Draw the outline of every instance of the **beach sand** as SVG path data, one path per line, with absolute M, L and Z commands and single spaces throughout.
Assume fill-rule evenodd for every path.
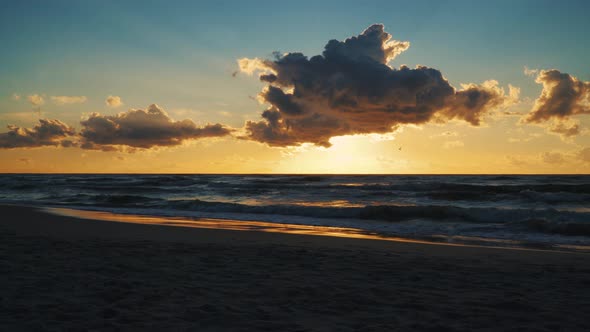
M 590 331 L 590 254 L 578 253 L 437 245 L 303 235 L 132 224 L 82 219 L 54 215 L 29 207 L 1 206 L 0 211 L 0 258 L 1 288 L 0 329 L 5 331 L 36 330 L 60 330 L 282 331 Z

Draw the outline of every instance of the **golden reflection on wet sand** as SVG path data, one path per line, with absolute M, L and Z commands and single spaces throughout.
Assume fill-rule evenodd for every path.
M 435 243 L 428 241 L 410 239 L 386 236 L 354 228 L 292 224 L 275 223 L 258 221 L 219 219 L 205 218 L 192 219 L 177 217 L 149 216 L 128 214 L 119 214 L 108 212 L 99 211 L 79 210 L 64 208 L 44 208 L 47 212 L 59 215 L 84 219 L 101 220 L 105 221 L 129 223 L 155 225 L 228 230 L 269 232 L 291 234 L 338 237 L 393 241 L 429 244 L 454 245 L 461 245 L 452 243 Z
M 100 211 L 80 210 L 64 208 L 45 208 L 44 210 L 53 214 L 84 219 L 151 225 L 160 225 L 165 226 L 244 231 L 252 231 L 303 235 L 322 236 L 388 241 L 437 245 L 469 247 L 491 247 L 484 245 L 446 242 L 430 241 L 426 240 L 402 238 L 369 232 L 361 229 L 342 227 L 276 223 L 259 221 L 201 218 L 193 219 L 178 217 L 150 216 L 127 214 L 120 214 Z M 494 247 L 500 249 L 546 251 L 549 249 L 513 247 L 519 243 L 517 241 L 503 240 L 497 240 L 490 244 Z M 558 246 L 562 249 L 580 251 L 586 251 L 590 248 L 583 246 L 575 246 Z M 482 240 L 489 241 L 489 239 L 480 239 Z

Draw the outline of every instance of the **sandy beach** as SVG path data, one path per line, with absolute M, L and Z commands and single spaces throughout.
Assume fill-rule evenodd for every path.
M 57 216 L 30 207 L 0 206 L 0 242 L 1 304 L 0 325 L 5 331 L 90 330 L 289 331 L 590 331 L 590 254 L 578 253 L 455 246 L 289 234 L 192 228 L 122 223 Z

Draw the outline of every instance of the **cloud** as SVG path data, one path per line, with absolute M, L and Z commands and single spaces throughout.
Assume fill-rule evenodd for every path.
M 530 165 L 528 161 L 526 160 L 521 156 L 507 155 L 505 158 L 509 164 L 517 167 L 521 167 L 528 166 Z
M 494 109 L 505 107 L 518 100 L 518 90 L 511 86 L 508 94 L 493 80 L 478 84 L 464 84 L 458 91 L 450 85 L 439 70 L 422 66 L 412 69 L 402 65 L 398 70 L 387 64 L 410 46 L 409 42 L 393 40 L 380 24 L 375 24 L 366 29 L 361 35 L 341 41 L 331 40 L 326 44 L 323 54 L 309 58 L 300 53 L 275 54 L 274 59 L 238 59 L 239 70 L 247 74 L 260 73 L 259 79 L 268 84 L 259 95 L 259 100 L 271 105 L 262 114 L 262 121 L 248 121 L 245 127 L 247 134 L 244 138 L 266 143 L 272 146 L 286 146 L 299 145 L 307 142 L 326 147 L 330 146 L 330 138 L 335 136 L 372 133 L 381 134 L 391 132 L 402 125 L 421 124 L 431 121 L 443 122 L 453 119 L 463 120 L 475 126 L 480 124 L 483 116 Z
M 108 107 L 115 108 L 119 107 L 120 106 L 124 104 L 119 96 L 114 96 L 110 95 L 106 98 L 105 103 Z
M 55 104 L 60 105 L 71 104 L 84 103 L 88 100 L 86 96 L 50 96 L 51 99 Z
M 524 137 L 509 137 L 507 140 L 508 142 L 513 143 L 524 142 L 528 142 L 532 140 L 536 139 L 542 136 L 541 134 L 537 133 L 529 133 Z
M 549 70 L 542 70 L 538 72 L 535 82 L 544 86 L 540 96 L 536 101 L 530 113 L 525 117 L 524 121 L 528 123 L 541 123 L 551 119 L 563 120 L 575 115 L 584 114 L 590 114 L 590 82 L 581 81 L 567 73 L 562 73 L 558 70 L 553 69 Z
M 561 164 L 565 162 L 565 159 L 563 154 L 558 152 L 545 152 L 541 154 L 541 158 L 545 163 L 554 164 Z
M 590 164 L 590 147 L 585 147 L 587 148 L 582 149 L 578 154 L 579 159 L 585 162 L 589 162 Z
M 581 132 L 579 124 L 576 123 L 568 124 L 564 122 L 559 122 L 550 127 L 549 130 L 550 131 L 559 135 L 564 139 L 567 139 L 577 135 Z
M 454 131 L 446 131 L 438 134 L 430 135 L 429 138 L 434 139 L 432 138 L 437 138 L 444 137 L 442 138 L 458 137 L 459 135 L 459 133 Z
M 531 69 L 526 66 L 524 68 L 524 73 L 526 76 L 530 76 L 533 77 L 538 75 L 539 74 L 539 70 L 537 69 Z
M 44 99 L 41 95 L 35 94 L 27 96 L 27 99 L 33 106 L 38 107 L 44 104 L 45 103 Z
M 263 71 L 267 70 L 267 68 L 265 64 L 266 60 L 262 60 L 257 58 L 251 59 L 245 58 L 241 58 L 243 59 L 238 59 L 238 63 L 239 71 L 251 75 L 255 73 L 257 71 Z M 237 76 L 238 72 L 234 72 L 231 76 Z M 280 56 L 281 55 L 275 54 L 276 56 Z
M 58 120 L 40 119 L 39 124 L 32 128 L 24 128 L 12 125 L 8 126 L 9 131 L 4 133 L 0 133 L 0 149 L 25 148 L 29 148 L 45 146 L 69 146 L 73 143 L 68 138 L 75 135 L 75 129 Z
M 157 146 L 173 146 L 181 144 L 184 140 L 225 136 L 233 130 L 220 124 L 209 124 L 199 128 L 192 120 L 187 119 L 180 121 L 175 121 L 170 118 L 165 111 L 153 103 L 145 110 L 131 110 L 112 116 L 92 113 L 88 119 L 81 121 L 82 128 L 80 132 L 80 147 L 87 149 L 97 149 L 105 151 L 121 150 L 123 147 L 145 149 Z
M 462 147 L 464 146 L 464 142 L 460 140 L 455 140 L 453 141 L 446 141 L 443 145 L 444 148 L 446 149 Z

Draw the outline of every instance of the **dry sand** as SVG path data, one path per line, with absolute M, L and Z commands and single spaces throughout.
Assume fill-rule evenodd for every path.
M 590 331 L 590 254 L 447 246 L 314 236 L 117 223 L 51 215 L 36 209 L 2 205 L 0 209 L 0 262 L 1 284 L 0 331 L 35 330 L 74 330 L 311 331 Z

